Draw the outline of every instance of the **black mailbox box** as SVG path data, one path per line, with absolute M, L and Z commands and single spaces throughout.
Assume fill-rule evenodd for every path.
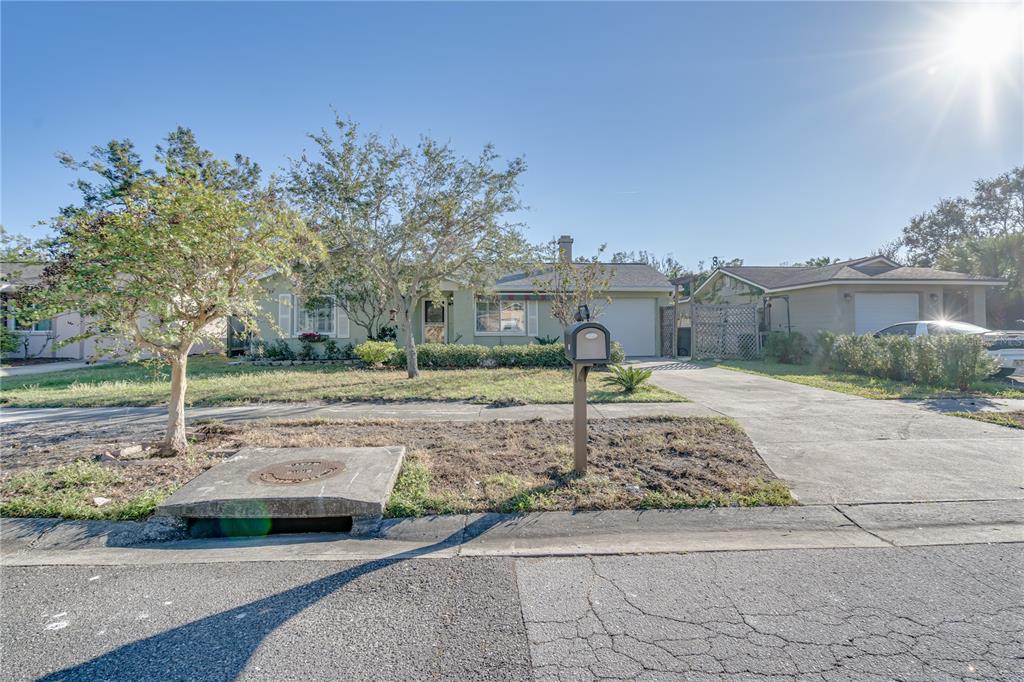
M 581 322 L 566 328 L 564 337 L 566 358 L 573 364 L 607 364 L 610 360 L 611 342 L 609 330 L 602 324 L 595 322 Z

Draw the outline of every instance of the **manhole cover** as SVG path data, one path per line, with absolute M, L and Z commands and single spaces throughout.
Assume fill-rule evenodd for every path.
M 339 462 L 327 460 L 297 460 L 273 465 L 255 472 L 250 477 L 250 481 L 254 483 L 275 484 L 287 485 L 304 483 L 329 478 L 343 471 L 344 465 Z

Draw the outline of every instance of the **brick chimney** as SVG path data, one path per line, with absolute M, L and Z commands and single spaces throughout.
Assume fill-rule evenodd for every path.
M 572 255 L 572 250 L 573 238 L 569 235 L 562 235 L 558 240 L 558 248 L 560 260 L 567 263 L 571 263 L 573 258 Z

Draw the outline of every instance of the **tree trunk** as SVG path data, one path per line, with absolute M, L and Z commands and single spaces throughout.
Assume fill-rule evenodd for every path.
M 168 419 L 166 433 L 161 455 L 171 457 L 186 454 L 188 447 L 186 436 L 184 414 L 187 383 L 187 376 L 188 350 L 172 360 L 171 393 L 168 409 Z
M 419 375 L 416 344 L 412 327 L 409 308 L 406 306 L 403 317 L 406 329 L 406 337 L 407 341 L 406 345 L 407 375 L 410 379 L 417 378 Z

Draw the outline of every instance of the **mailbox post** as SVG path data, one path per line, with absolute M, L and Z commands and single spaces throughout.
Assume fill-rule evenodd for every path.
M 574 386 L 573 390 L 574 440 L 574 472 L 581 476 L 586 473 L 588 457 L 587 434 L 587 380 L 591 367 L 600 364 L 607 364 L 610 359 L 610 335 L 607 328 L 598 323 L 586 321 L 568 327 L 565 332 L 565 355 L 572 365 Z

